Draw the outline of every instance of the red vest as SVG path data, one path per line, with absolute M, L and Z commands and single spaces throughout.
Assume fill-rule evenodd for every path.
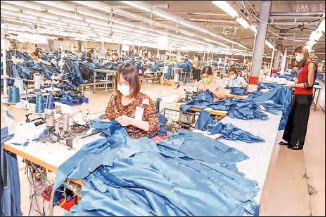
M 304 83 L 308 81 L 308 67 L 310 63 L 314 63 L 316 67 L 316 70 L 314 76 L 314 81 L 315 81 L 317 73 L 317 67 L 314 61 L 308 61 L 304 66 L 299 73 L 298 78 L 298 83 Z M 294 93 L 295 94 L 309 95 L 313 95 L 313 87 L 305 88 L 300 88 L 296 87 Z

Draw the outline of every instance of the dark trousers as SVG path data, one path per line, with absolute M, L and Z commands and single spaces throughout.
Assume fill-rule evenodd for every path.
M 200 80 L 200 76 L 201 72 L 199 69 L 193 69 L 194 75 L 194 79 L 198 81 Z
M 288 142 L 290 143 L 288 144 L 294 146 L 298 143 L 299 147 L 303 147 L 306 135 L 307 128 L 310 110 L 311 104 L 313 100 L 313 96 L 311 95 L 300 95 L 296 94 L 298 95 L 294 95 L 288 120 L 284 130 L 283 139 Z

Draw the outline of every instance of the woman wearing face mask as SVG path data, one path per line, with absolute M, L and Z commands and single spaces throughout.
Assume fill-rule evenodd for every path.
M 201 74 L 202 80 L 201 80 L 195 84 L 195 89 L 198 90 L 199 93 L 205 91 L 211 91 L 214 97 L 214 101 L 219 101 L 217 100 L 225 98 L 225 90 L 222 81 L 219 81 L 214 78 L 214 74 L 211 66 L 205 66 L 202 70 Z
M 249 75 L 247 66 L 244 66 L 242 70 L 239 74 L 240 76 L 244 78 L 248 83 L 250 76 L 251 75 Z
M 311 104 L 313 100 L 313 87 L 316 77 L 317 72 L 317 68 L 315 62 L 309 59 L 309 55 L 308 51 L 304 45 L 295 49 L 294 54 L 296 58 L 296 61 L 299 67 L 298 82 L 294 84 L 288 84 L 287 86 L 291 88 L 295 88 L 294 95 L 287 123 L 284 130 L 283 139 L 280 143 L 280 145 L 287 145 L 289 149 L 298 150 L 302 150 L 303 148 L 306 134 Z
M 157 111 L 155 106 L 151 98 L 144 94 L 140 92 L 141 85 L 138 73 L 135 67 L 131 63 L 121 64 L 117 70 L 115 78 L 115 93 L 109 102 L 102 120 L 107 119 L 112 121 L 115 120 L 121 125 L 125 127 L 127 131 L 131 138 L 149 137 L 149 132 L 158 132 L 160 129 Z
M 245 79 L 239 76 L 238 75 L 237 69 L 234 67 L 229 70 L 229 75 L 230 75 L 226 82 L 227 82 L 227 86 L 230 87 L 247 87 L 248 85 L 248 84 L 245 80 Z

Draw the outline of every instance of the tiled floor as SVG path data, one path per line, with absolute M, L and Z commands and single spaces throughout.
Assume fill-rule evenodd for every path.
M 278 138 L 276 138 L 274 151 L 265 186 L 262 194 L 260 215 L 325 215 L 325 114 L 321 111 L 312 111 L 309 121 L 306 143 L 304 151 L 295 151 L 289 150 L 285 147 L 281 147 L 277 145 L 282 136 L 282 132 L 278 132 Z M 103 112 L 113 91 L 102 91 L 98 90 L 93 95 L 90 91 L 86 91 L 85 95 L 90 98 L 90 104 L 86 106 L 91 109 L 91 113 Z M 181 94 L 182 88 L 177 89 L 165 86 L 161 87 L 157 85 L 148 84 L 143 86 L 142 91 L 152 97 L 176 97 Z M 25 216 L 28 213 L 30 203 L 28 198 L 29 184 L 23 169 L 20 172 L 21 181 L 22 203 L 22 210 Z M 19 121 L 23 120 L 25 114 L 23 110 L 10 107 L 9 110 Z M 21 169 L 24 165 L 19 157 L 19 165 Z M 4 127 L 4 119 L 1 119 L 1 127 Z M 1 103 L 1 114 L 3 117 L 3 106 Z M 31 213 L 37 215 L 33 210 Z

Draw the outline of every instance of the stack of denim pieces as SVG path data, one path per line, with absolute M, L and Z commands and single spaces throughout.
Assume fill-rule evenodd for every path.
M 237 87 L 228 87 L 225 89 L 229 89 L 231 90 L 230 94 L 241 96 L 243 96 L 248 95 L 247 90 L 247 88 Z
M 184 112 L 189 111 L 193 108 L 204 109 L 208 107 L 208 105 L 212 104 L 214 99 L 213 96 L 213 94 L 209 91 L 203 91 L 203 92 L 196 96 L 185 104 L 181 105 L 181 108 Z
M 148 138 L 133 139 L 128 136 L 126 130 L 114 122 L 102 122 L 98 120 L 91 124 L 106 136 L 85 146 L 59 167 L 54 186 L 55 191 L 67 178 L 74 179 L 81 179 L 84 183 L 82 190 L 83 197 L 79 204 L 72 207 L 68 216 L 80 215 L 84 216 L 97 215 L 124 216 L 140 215 L 169 216 L 211 215 L 231 216 L 258 215 L 259 205 L 253 200 L 259 189 L 256 181 L 246 179 L 243 174 L 239 172 L 235 164 L 249 158 L 245 154 L 220 142 L 192 132 L 181 130 L 168 139 L 156 144 Z
M 230 123 L 224 124 L 220 122 L 218 123 L 212 118 L 211 117 L 210 113 L 205 111 L 201 111 L 201 112 L 195 126 L 195 129 L 198 130 L 207 131 L 211 133 L 211 135 L 218 134 L 222 134 L 222 138 L 228 140 L 239 140 L 247 143 L 251 143 L 266 142 L 261 137 L 255 136 L 250 133 L 239 128 Z

